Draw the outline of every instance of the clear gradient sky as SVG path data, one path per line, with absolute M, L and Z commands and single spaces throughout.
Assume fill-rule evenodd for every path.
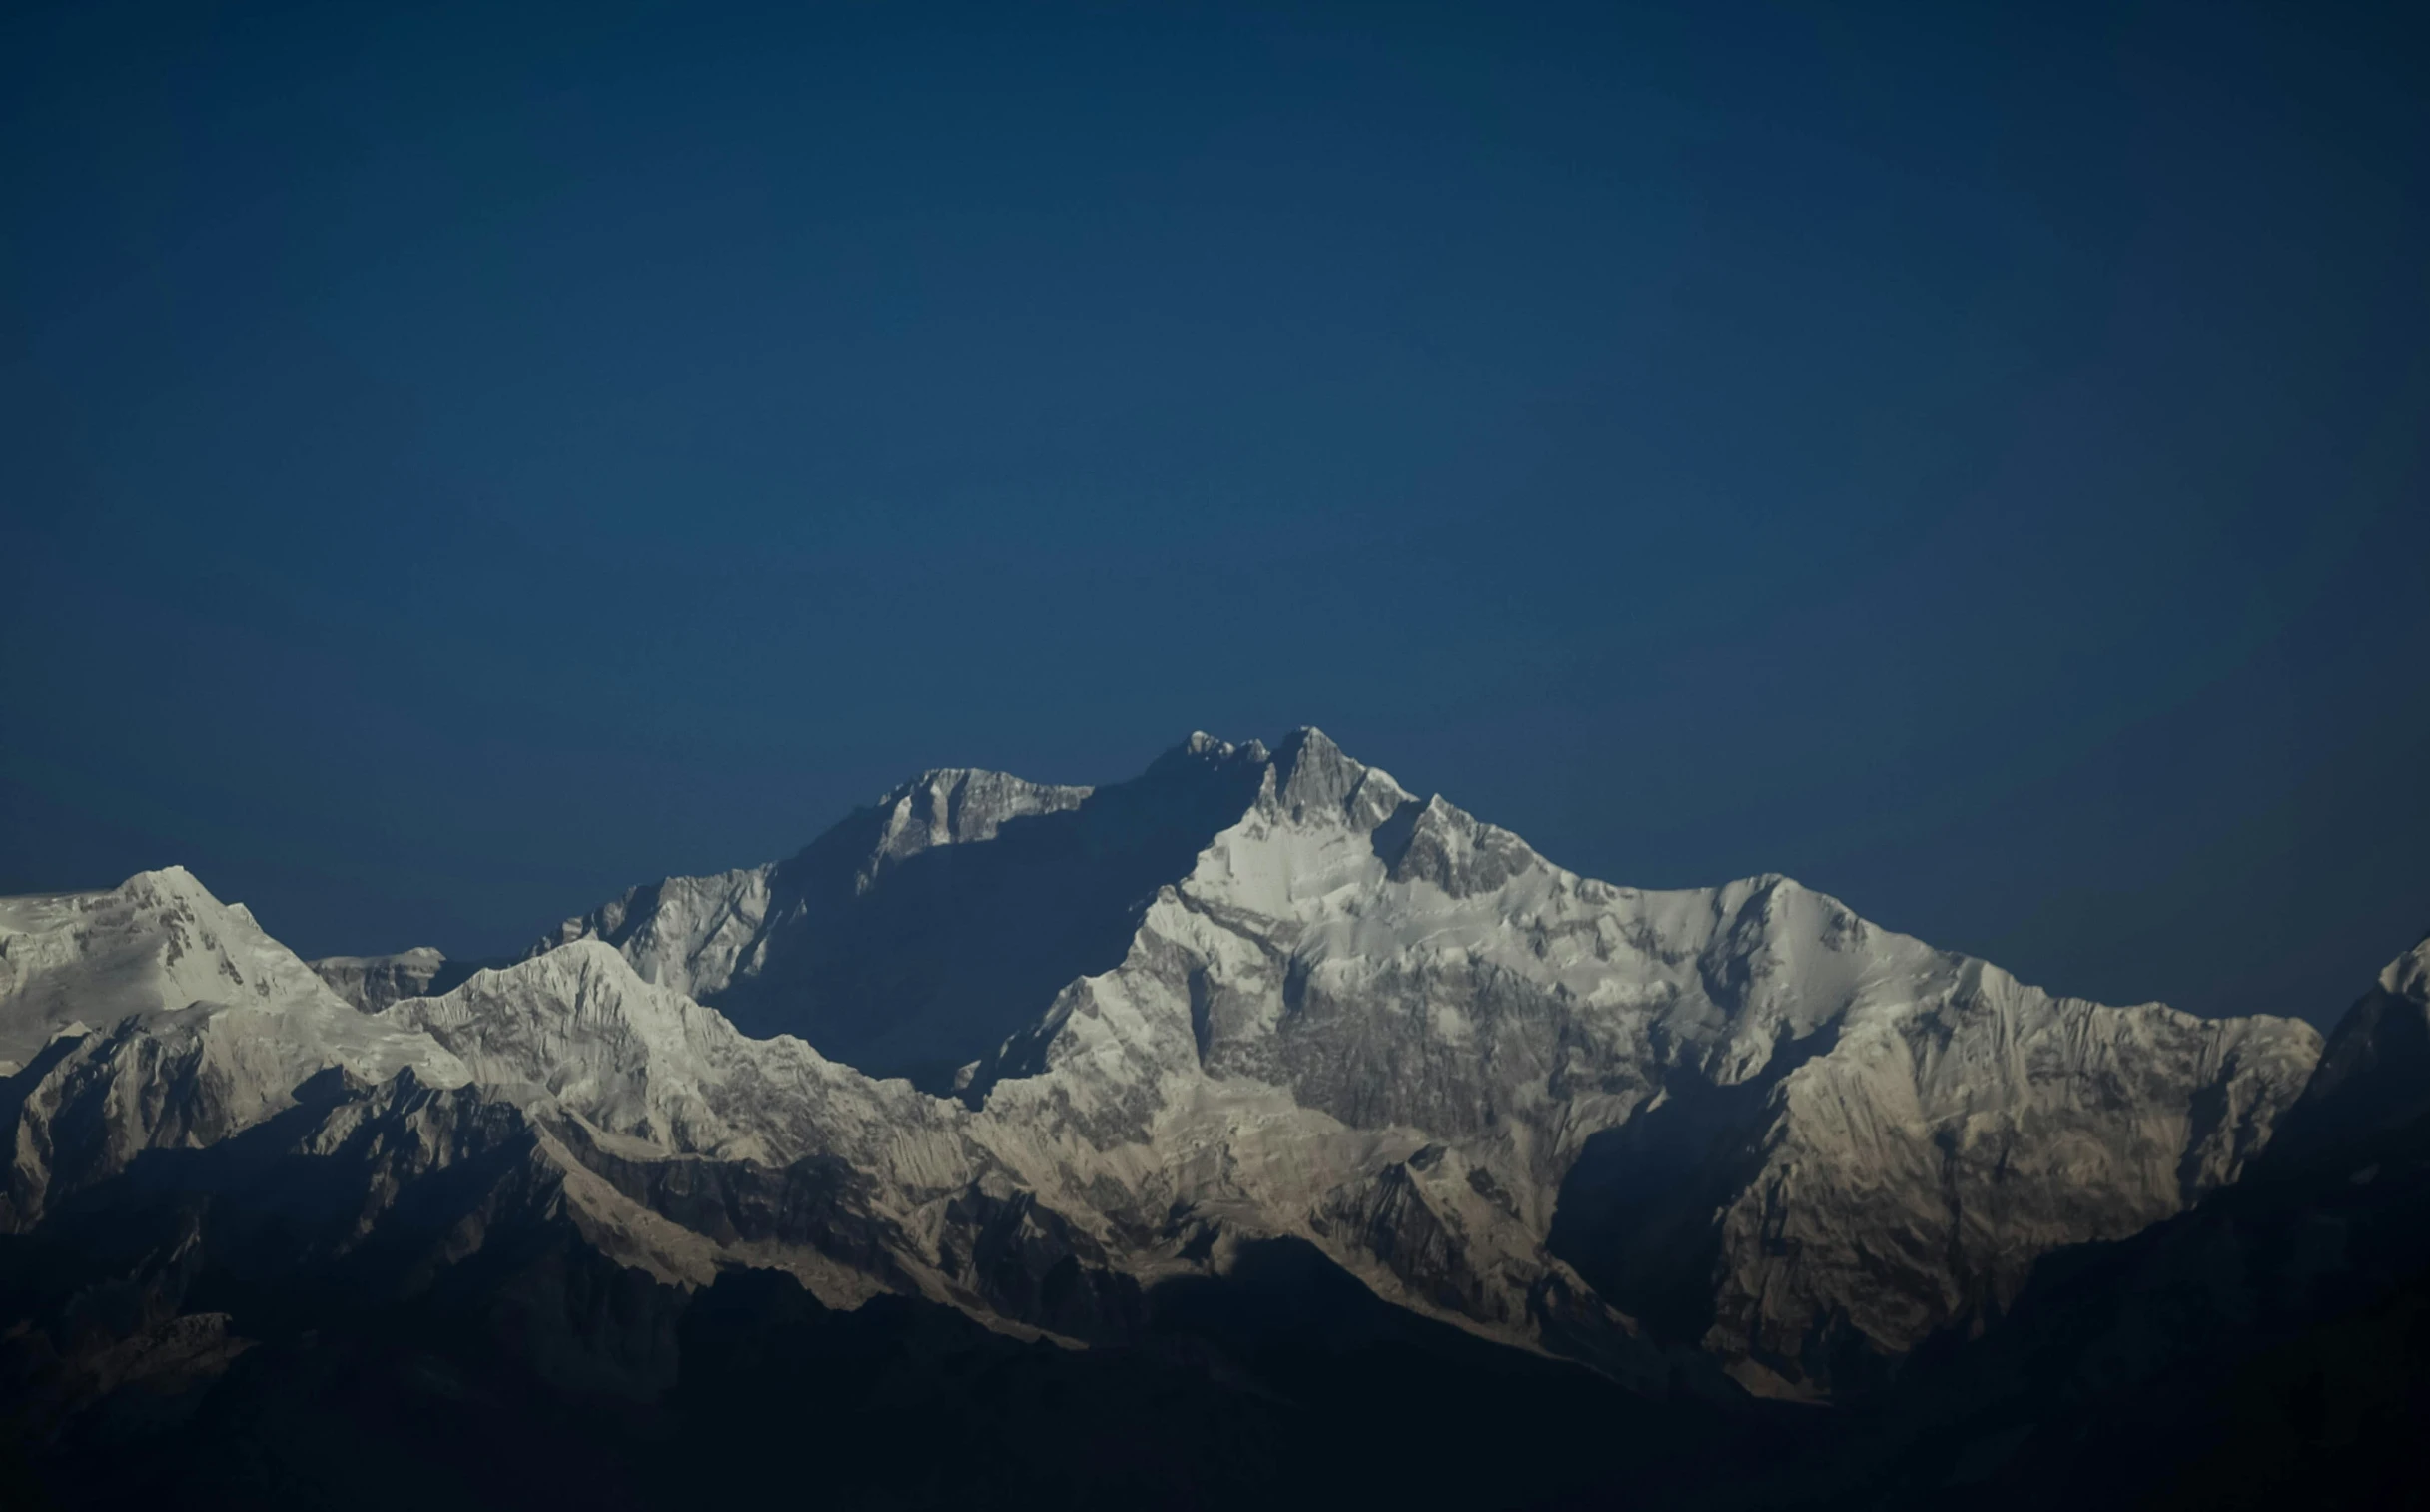
M 506 949 L 634 881 L 769 859 L 918 768 L 972 763 L 1068 782 L 1121 778 L 1198 726 L 1240 740 L 1307 723 L 1593 875 L 1653 887 L 1783 870 L 1880 920 L 2068 993 L 2332 1017 L 2430 918 L 2430 78 L 2415 6 L 1742 6 L 14 5 L 0 33 L 0 891 L 99 886 L 177 860 L 305 953 Z

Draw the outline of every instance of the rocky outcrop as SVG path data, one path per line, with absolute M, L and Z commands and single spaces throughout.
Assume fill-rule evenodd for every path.
M 447 980 L 449 963 L 443 953 L 428 946 L 392 954 L 375 956 L 339 956 L 313 959 L 306 964 L 341 997 L 362 1012 L 377 1012 L 403 999 L 445 991 L 454 984 Z
M 2281 1136 L 2237 1183 L 2213 1191 L 2189 1210 L 2124 1237 L 2048 1253 L 2000 1321 L 1964 1347 L 1940 1340 L 1846 1438 L 1785 1469 L 1750 1505 L 1978 1507 L 2401 1506 L 2420 1502 L 2419 1430 L 2430 1396 L 2430 1119 L 2419 1060 L 2406 1063 L 2421 1010 L 2421 946 L 2391 964 L 2340 1024 Z
M 2387 965 L 2371 989 L 2349 1008 L 2328 1039 L 2315 1072 L 2289 1116 L 2284 1137 L 2272 1154 L 2273 1162 L 2295 1161 L 2382 1131 L 2399 1128 L 2430 1114 L 2430 934 Z

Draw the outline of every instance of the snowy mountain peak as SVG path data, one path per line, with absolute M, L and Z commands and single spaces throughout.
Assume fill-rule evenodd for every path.
M 243 904 L 222 904 L 182 865 L 137 874 L 115 888 L 93 892 L 0 898 L 0 1061 L 23 1062 L 48 1042 L 55 1030 L 74 1022 L 105 1026 L 126 1015 L 207 1002 L 246 1004 L 334 1004 L 338 1001 L 309 967 L 265 933 Z
M 661 1148 L 734 1158 L 776 1159 L 765 1138 L 719 1097 L 743 1040 L 722 1017 L 679 994 L 642 982 L 620 952 L 597 940 L 581 940 L 506 968 L 481 973 L 441 997 L 405 1000 L 381 1016 L 402 1028 L 426 1033 L 460 1059 L 475 1082 L 507 1090 L 526 1087 L 543 1092 L 605 1133 L 644 1140 Z M 817 1059 L 796 1040 L 771 1042 L 766 1053 L 807 1064 Z
M 295 955 L 263 932 L 247 908 L 220 903 L 186 868 L 172 867 L 136 875 L 116 888 L 94 892 L 0 899 L 0 1052 L 8 1059 L 16 1161 L 0 1175 L 0 1232 L 24 1228 L 63 1192 L 110 1178 L 151 1148 L 198 1148 L 250 1129 L 295 1104 L 306 1084 L 332 1074 L 377 1084 L 412 1067 L 431 1085 L 460 1084 L 463 1068 L 426 1037 L 369 1019 L 344 1002 Z
M 1411 798 L 1390 776 L 1355 760 L 1312 725 L 1293 732 L 1276 746 L 1272 759 L 1272 807 L 1295 823 L 1337 823 L 1362 833 L 1370 832 Z
M 1068 811 L 1085 802 L 1093 791 L 1090 787 L 1041 784 L 981 768 L 932 769 L 889 791 L 879 802 L 880 828 L 865 869 L 864 881 L 881 868 L 936 846 L 984 841 L 994 838 L 1001 826 L 1013 820 Z
M 1376 830 L 1377 852 L 1389 865 L 1388 875 L 1396 882 L 1429 882 L 1456 899 L 1496 891 L 1524 872 L 1548 865 L 1516 835 L 1476 819 L 1436 795 L 1422 805 L 1406 804 Z
M 1387 1299 L 1505 1341 L 1579 1355 L 1624 1376 L 1682 1349 L 1764 1391 L 1828 1395 L 1937 1331 L 1998 1310 L 2048 1248 L 2135 1231 L 2238 1175 L 2304 1083 L 2320 1045 L 2306 1025 L 2055 999 L 1988 965 L 1870 925 L 1840 902 L 1773 873 L 1703 890 L 1646 891 L 1580 878 L 1438 795 L 1421 798 L 1310 726 L 1267 746 L 1192 735 L 1130 781 L 1086 788 L 961 768 L 921 773 L 779 863 L 642 885 L 562 927 L 519 965 L 390 1007 L 376 1022 L 462 1060 L 475 1083 L 524 1101 L 622 1196 L 593 1195 L 658 1274 L 693 1274 L 712 1262 L 620 1206 L 692 1214 L 701 1234 L 797 1268 L 831 1295 L 873 1285 L 919 1289 L 985 1316 L 1089 1336 L 1118 1312 L 1047 1321 L 1042 1296 L 979 1252 L 1017 1235 L 1032 1267 L 1075 1261 L 1098 1288 L 1199 1272 L 1239 1242 L 1286 1237 L 1311 1245 Z M 810 1162 L 827 1197 L 765 1184 Z M 851 1237 L 829 1226 L 850 1191 Z

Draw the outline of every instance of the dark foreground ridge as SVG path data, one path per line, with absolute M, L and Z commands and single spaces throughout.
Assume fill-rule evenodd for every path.
M 690 1295 L 606 1260 L 567 1225 L 544 1218 L 501 1224 L 474 1255 L 441 1267 L 433 1251 L 465 1217 L 442 1194 L 342 1265 L 297 1264 L 348 1218 L 350 1185 L 256 1155 L 242 1138 L 203 1152 L 154 1151 L 36 1235 L 0 1238 L 0 1304 L 17 1324 L 0 1356 L 10 1440 L 1 1488 L 12 1507 L 669 1508 L 719 1502 L 855 1507 L 1335 1505 L 1372 1498 L 1408 1505 L 1552 1505 L 1714 1488 L 1714 1470 L 1780 1455 L 1813 1431 L 1809 1412 L 1638 1398 L 1580 1368 L 1489 1344 L 1387 1305 L 1307 1246 L 1280 1240 L 1249 1251 L 1225 1278 L 1182 1280 L 1148 1293 L 1148 1327 L 1132 1344 L 1080 1350 L 1004 1337 L 941 1305 L 890 1295 L 838 1312 L 777 1271 L 733 1271 Z

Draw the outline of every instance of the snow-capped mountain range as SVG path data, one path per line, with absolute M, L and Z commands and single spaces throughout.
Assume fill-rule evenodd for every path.
M 1301 1240 L 1396 1306 L 1652 1389 L 1821 1397 L 1863 1389 L 1929 1336 L 1996 1317 L 2051 1248 L 2135 1233 L 2237 1178 L 2305 1091 L 2321 1039 L 2295 1018 L 2216 1019 L 2053 997 L 1991 966 L 1885 930 L 1783 877 L 1656 893 L 1591 881 L 1302 729 L 1270 749 L 1195 736 L 1134 781 L 1092 791 L 967 770 L 924 773 L 782 863 L 641 886 L 546 935 L 522 961 L 465 975 L 431 951 L 304 964 L 179 868 L 102 893 L 0 901 L 0 1111 L 14 1135 L 0 1228 L 24 1233 L 152 1151 L 241 1144 L 264 1159 L 318 1158 L 358 1195 L 303 1243 L 299 1265 L 409 1247 L 413 1266 L 443 1270 L 509 1219 L 558 1224 L 616 1263 L 681 1289 L 741 1267 L 786 1271 L 834 1307 L 892 1291 L 932 1299 L 1012 1334 L 1086 1343 L 1129 1337 L 1160 1283 L 1226 1271 L 1246 1245 Z

